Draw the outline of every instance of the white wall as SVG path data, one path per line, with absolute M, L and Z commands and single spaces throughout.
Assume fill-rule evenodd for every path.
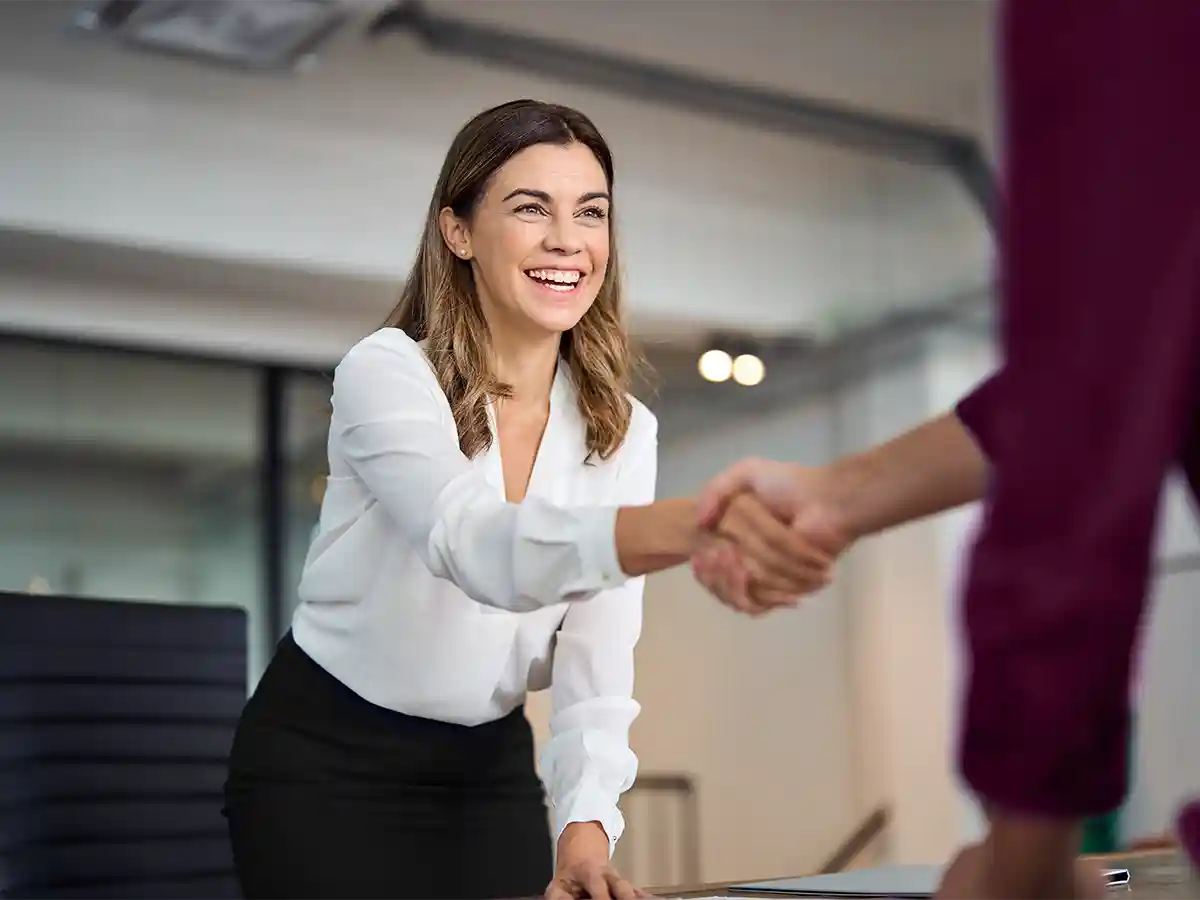
M 647 771 L 684 771 L 694 775 L 699 786 L 705 880 L 808 871 L 819 864 L 860 821 L 854 764 L 846 608 L 835 589 L 813 598 L 801 609 L 754 622 L 720 607 L 697 586 L 686 568 L 652 578 L 648 584 L 645 633 L 638 652 L 638 696 L 645 709 L 634 730 L 634 745 Z M 780 414 L 740 422 L 702 440 L 693 435 L 664 440 L 660 465 L 660 496 L 692 493 L 711 475 L 749 451 L 821 462 L 833 451 L 831 405 L 818 401 Z
M 1160 833 L 1173 826 L 1175 814 L 1182 799 L 1200 795 L 1200 656 L 1197 652 L 1197 640 L 1200 635 L 1200 547 L 1193 504 L 1180 480 L 1174 479 L 1167 495 L 1160 526 L 1158 558 L 1162 570 L 1152 585 L 1152 602 L 1143 636 L 1138 679 L 1135 690 L 1138 714 L 1134 783 L 1123 825 L 1124 836 L 1135 838 Z
M 890 855 L 897 861 L 933 861 L 943 854 L 948 838 L 946 755 L 944 747 L 947 684 L 944 603 L 938 582 L 941 564 L 935 523 L 924 521 L 866 541 L 852 551 L 840 573 L 848 580 L 858 724 L 857 741 L 862 789 L 871 806 L 888 805 L 892 815 L 888 844 Z M 887 439 L 929 417 L 927 374 L 920 359 L 849 389 L 843 400 L 842 452 L 865 448 Z
M 940 516 L 931 524 L 935 531 L 940 565 L 939 591 L 945 614 L 943 633 L 947 687 L 943 698 L 950 708 L 945 721 L 946 731 L 942 739 L 943 755 L 940 759 L 949 769 L 956 793 L 953 818 L 955 836 L 964 842 L 978 839 L 983 834 L 984 822 L 980 808 L 957 774 L 956 743 L 959 721 L 959 705 L 965 682 L 964 653 L 960 637 L 960 618 L 958 612 L 960 580 L 964 572 L 965 554 L 979 521 L 980 507 L 976 504 Z M 948 410 L 974 386 L 994 370 L 997 360 L 994 346 L 988 341 L 964 339 L 960 336 L 939 335 L 931 343 L 927 366 L 931 413 Z
M 954 649 L 953 586 L 954 566 L 972 514 L 969 510 L 908 525 L 863 542 L 850 553 L 839 573 L 846 586 L 852 623 L 851 634 L 859 775 L 864 808 L 887 805 L 892 815 L 886 854 L 896 862 L 941 862 L 969 830 L 971 805 L 954 778 L 953 741 L 959 665 Z M 989 371 L 994 359 L 989 341 L 966 333 L 931 334 L 908 363 L 883 371 L 842 391 L 839 453 L 854 452 L 885 441 L 947 409 Z

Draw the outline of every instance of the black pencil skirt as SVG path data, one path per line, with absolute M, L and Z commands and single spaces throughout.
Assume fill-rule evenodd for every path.
M 484 898 L 540 896 L 552 876 L 551 840 L 543 789 L 535 771 L 532 733 L 521 709 L 495 722 L 469 727 L 408 716 L 368 703 L 320 667 L 287 634 L 240 720 L 231 754 L 225 806 L 239 880 L 246 898 L 360 898 L 478 900 Z

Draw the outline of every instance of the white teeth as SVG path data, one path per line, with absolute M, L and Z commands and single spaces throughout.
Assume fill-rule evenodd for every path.
M 547 282 L 552 282 L 565 285 L 573 285 L 578 283 L 581 277 L 581 272 L 574 270 L 562 270 L 553 269 L 549 270 L 531 270 L 527 272 L 529 276 L 537 280 Z

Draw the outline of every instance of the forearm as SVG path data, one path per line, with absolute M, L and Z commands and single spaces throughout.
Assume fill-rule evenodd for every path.
M 676 498 L 645 505 L 621 507 L 616 518 L 615 534 L 618 559 L 622 570 L 631 578 L 674 567 L 687 561 L 695 549 L 699 533 L 694 499 L 689 498 Z
M 984 844 L 983 884 L 993 897 L 1020 897 L 1033 896 L 1049 898 L 1103 896 L 1103 884 L 1096 884 L 1096 873 L 1076 866 L 1082 835 L 1078 823 L 1068 820 L 1022 816 L 994 811 L 989 817 L 989 831 Z
M 839 511 L 843 526 L 853 536 L 866 536 L 983 498 L 987 483 L 988 462 L 968 430 L 952 412 L 921 425 L 883 445 L 842 459 L 830 466 L 830 500 Z

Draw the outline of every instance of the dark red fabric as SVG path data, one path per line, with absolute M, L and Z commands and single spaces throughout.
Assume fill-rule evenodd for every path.
M 1195 489 L 1200 482 L 1200 148 L 1200 117 L 1193 112 L 1200 78 L 1200 3 L 1191 0 L 1010 0 L 1002 9 L 1005 195 L 1001 247 L 1001 372 L 958 408 L 964 423 L 978 435 L 993 464 L 993 485 L 965 584 L 964 619 L 971 663 L 960 751 L 964 778 L 987 802 L 1013 811 L 1075 818 L 1113 810 L 1125 796 L 1130 671 L 1149 581 L 1154 527 L 1165 474 L 1181 460 Z

